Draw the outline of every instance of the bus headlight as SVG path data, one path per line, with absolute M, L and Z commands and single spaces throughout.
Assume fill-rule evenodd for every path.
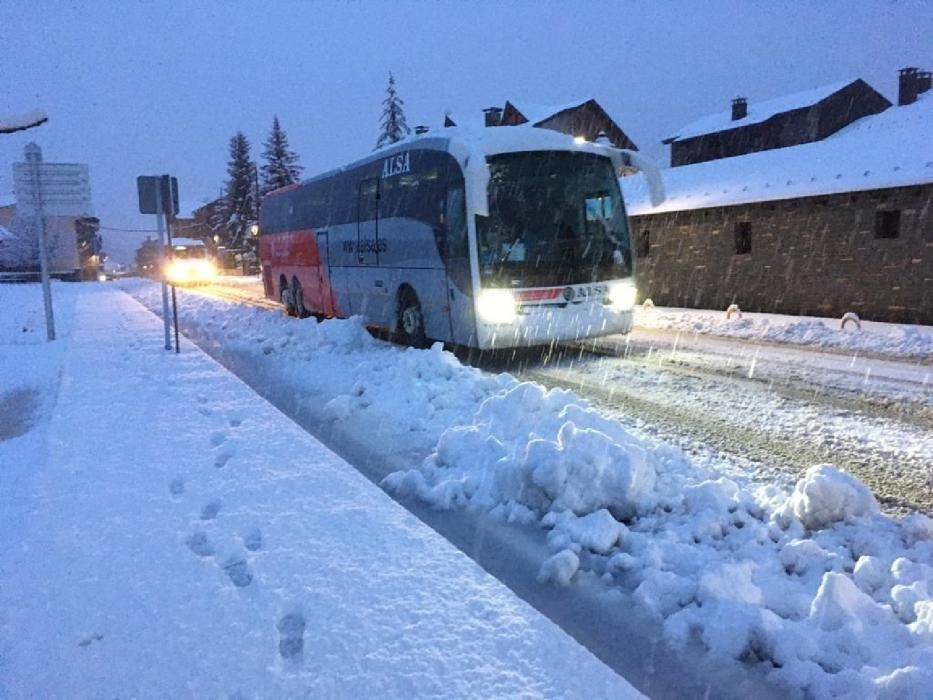
M 623 311 L 631 309 L 635 304 L 637 292 L 636 288 L 633 282 L 627 281 L 614 283 L 609 290 L 609 301 L 613 309 L 619 311 Z
M 481 291 L 478 297 L 476 306 L 478 314 L 484 322 L 499 324 L 509 324 L 515 320 L 517 312 L 515 299 L 512 293 L 506 289 L 487 289 Z

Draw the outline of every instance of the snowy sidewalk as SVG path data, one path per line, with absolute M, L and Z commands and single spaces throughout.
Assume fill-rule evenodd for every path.
M 0 543 L 0 697 L 108 697 L 638 697 L 636 692 L 592 655 L 187 341 L 178 357 L 162 351 L 161 321 L 129 297 L 112 288 L 75 285 L 57 289 L 58 295 L 74 295 L 74 318 L 67 318 L 68 299 L 61 303 L 63 336 L 55 350 L 31 345 L 32 356 L 45 359 L 49 376 L 63 362 L 57 401 L 29 432 L 0 442 Z M 17 384 L 10 358 L 23 354 L 0 336 L 0 394 Z M 35 286 L 0 290 L 4 302 Z M 1 317 L 0 335 L 15 332 Z

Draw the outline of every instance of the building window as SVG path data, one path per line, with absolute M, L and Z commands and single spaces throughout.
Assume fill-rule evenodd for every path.
M 650 229 L 644 229 L 637 235 L 636 256 L 639 258 L 645 258 L 649 256 L 650 248 Z
M 739 255 L 750 254 L 752 249 L 751 232 L 751 222 L 746 221 L 736 222 L 734 231 L 735 243 L 735 253 Z
M 885 210 L 876 212 L 875 223 L 875 238 L 898 238 L 900 230 L 900 210 Z

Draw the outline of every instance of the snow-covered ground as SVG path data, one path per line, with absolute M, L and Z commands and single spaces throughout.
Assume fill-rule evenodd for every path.
M 189 342 L 178 356 L 162 350 L 161 321 L 113 285 L 55 284 L 59 340 L 45 344 L 40 290 L 37 285 L 0 285 L 0 661 L 0 698 L 180 697 L 588 697 L 638 697 L 638 693 L 600 661 Z M 336 368 L 371 341 L 354 322 L 317 326 L 317 352 L 333 355 Z M 277 357 L 296 325 L 282 325 L 283 335 L 256 345 L 257 358 Z
M 636 308 L 635 325 L 637 329 L 653 329 L 690 334 L 719 336 L 764 342 L 797 345 L 854 353 L 865 353 L 917 359 L 933 366 L 933 327 L 918 325 L 896 324 L 862 321 L 860 330 L 851 320 L 843 329 L 840 319 L 757 313 L 747 313 L 727 319 L 725 311 L 700 310 L 649 306 Z
M 647 439 L 589 405 L 574 394 L 468 368 L 438 347 L 428 350 L 402 349 L 373 341 L 356 321 L 287 320 L 280 315 L 194 295 L 180 295 L 184 331 L 306 425 L 317 426 L 334 442 L 372 458 L 354 461 L 356 467 L 400 497 L 415 497 L 459 522 L 484 522 L 483 541 L 494 542 L 512 528 L 537 528 L 548 536 L 534 570 L 542 587 L 569 586 L 583 594 L 601 586 L 607 621 L 620 606 L 649 612 L 662 635 L 651 651 L 679 661 L 676 673 L 690 679 L 698 646 L 715 665 L 733 672 L 740 661 L 758 696 L 775 687 L 786 696 L 929 698 L 933 684 L 933 525 L 923 514 L 897 519 L 884 516 L 871 492 L 854 477 L 829 465 L 813 465 L 790 490 L 709 470 L 672 446 Z M 628 677 L 645 690 L 649 675 L 669 677 L 658 684 L 658 695 L 677 696 L 669 674 L 644 658 Z M 744 697 L 752 691 L 723 674 L 710 673 L 708 690 L 716 697 Z M 615 667 L 624 666 L 625 644 L 603 645 L 595 651 Z M 622 634 L 634 644 L 654 630 L 640 618 Z M 159 306 L 154 287 L 126 285 L 150 307 Z

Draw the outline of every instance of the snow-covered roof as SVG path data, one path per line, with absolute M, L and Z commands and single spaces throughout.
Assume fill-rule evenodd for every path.
M 821 141 L 662 170 L 666 200 L 655 208 L 650 205 L 646 180 L 641 174 L 621 179 L 629 215 L 638 215 L 804 197 L 929 183 L 933 182 L 933 91 L 922 96 L 913 105 L 892 107 L 879 114 L 865 117 Z
M 558 105 L 545 105 L 522 101 L 507 100 L 514 107 L 527 119 L 530 125 L 536 124 L 566 110 L 576 108 L 588 102 L 593 98 L 584 98 Z M 473 110 L 462 115 L 450 113 L 450 118 L 456 123 L 457 127 L 467 128 L 472 130 L 485 128 L 485 116 L 482 110 Z M 441 121 L 436 127 L 432 126 L 432 132 L 443 126 Z
M 592 98 L 580 99 L 556 106 L 528 103 L 521 101 L 510 101 L 513 106 L 532 124 L 536 124 L 566 110 L 576 108 L 592 100 Z
M 666 141 L 680 140 L 731 129 L 743 127 L 762 122 L 778 114 L 813 105 L 855 82 L 855 79 L 837 83 L 754 103 L 748 103 L 747 116 L 739 120 L 732 120 L 732 109 L 704 117 L 680 129 Z
M 5 207 L 15 205 L 16 200 L 14 195 L 11 193 L 9 194 L 0 194 L 0 207 Z
M 26 113 L 16 115 L 0 116 L 0 133 L 10 133 L 23 130 L 37 126 L 48 120 L 48 117 L 44 111 L 40 109 L 35 109 Z

